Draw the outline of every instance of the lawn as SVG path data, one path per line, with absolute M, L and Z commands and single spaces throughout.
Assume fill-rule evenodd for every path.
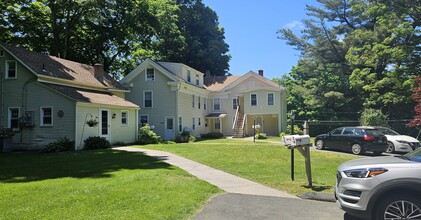
M 276 144 L 265 141 L 259 140 L 255 142 L 243 140 L 220 139 L 218 140 L 209 140 L 186 144 L 167 144 L 136 146 L 142 148 L 161 150 L 171 152 L 184 157 L 250 180 L 278 189 L 286 191 L 292 194 L 297 194 L 305 192 L 314 191 L 333 192 L 333 188 L 335 183 L 335 175 L 338 165 L 345 161 L 357 158 L 356 156 L 350 155 L 342 155 L 329 152 L 311 151 L 311 161 L 313 181 L 313 188 L 308 188 L 308 186 L 305 170 L 304 159 L 298 151 L 295 151 L 295 181 L 291 181 L 290 174 L 290 150 L 283 146 Z
M 26 153 L 14 153 L 0 154 L 0 219 L 188 219 L 198 212 L 208 200 L 217 194 L 222 193 L 220 189 L 194 177 L 180 169 L 153 158 L 146 156 L 141 153 L 125 152 L 110 149 L 104 150 L 48 154 Z

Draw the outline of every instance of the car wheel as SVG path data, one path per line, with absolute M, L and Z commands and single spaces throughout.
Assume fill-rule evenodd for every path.
M 356 155 L 359 155 L 363 153 L 363 149 L 362 149 L 361 145 L 357 144 L 353 144 L 351 147 L 351 152 Z
M 395 151 L 395 147 L 393 143 L 389 141 L 387 143 L 388 147 L 386 151 L 386 153 L 394 153 Z
M 384 199 L 381 199 L 378 204 L 375 208 L 375 218 L 378 219 L 420 219 L 421 213 L 421 201 L 417 198 L 409 195 L 401 194 L 403 195 L 398 194 L 394 194 Z
M 320 150 L 324 149 L 324 144 L 323 140 L 320 140 L 320 139 L 316 141 L 316 149 Z

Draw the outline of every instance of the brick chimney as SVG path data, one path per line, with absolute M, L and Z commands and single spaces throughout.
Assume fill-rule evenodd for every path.
M 96 79 L 102 83 L 103 82 L 104 74 L 104 68 L 102 64 L 98 63 L 94 64 L 94 76 Z
M 263 77 L 263 70 L 258 70 L 258 74 Z

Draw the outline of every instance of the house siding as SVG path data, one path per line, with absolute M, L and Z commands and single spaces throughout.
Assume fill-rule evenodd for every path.
M 141 109 L 139 112 L 140 115 L 149 115 L 149 125 L 154 126 L 154 130 L 157 135 L 164 137 L 165 135 L 165 118 L 168 116 L 174 117 L 174 125 L 176 125 L 178 116 L 176 113 L 176 91 L 171 91 L 171 87 L 166 83 L 171 80 L 161 72 L 155 69 L 155 81 L 145 81 L 145 71 L 141 70 L 140 74 L 139 74 L 129 83 L 133 83 L 130 93 L 126 94 L 126 99 L 130 100 L 131 102 L 135 103 L 141 107 Z M 143 101 L 144 101 L 143 97 L 144 91 L 153 91 L 153 108 L 145 108 Z M 150 66 L 149 68 L 154 68 Z

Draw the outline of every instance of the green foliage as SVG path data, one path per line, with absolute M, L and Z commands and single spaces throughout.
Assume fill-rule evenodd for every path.
M 195 137 L 189 132 L 183 132 L 181 133 L 175 138 L 175 142 L 178 143 L 185 143 L 194 142 L 196 141 L 196 137 Z
M 161 142 L 162 140 L 160 136 L 156 135 L 156 133 L 150 129 L 150 127 L 148 124 L 139 129 L 138 138 L 139 145 L 140 144 L 157 144 Z
M 298 125 L 294 125 L 294 134 L 303 135 L 304 132 L 303 131 Z M 287 129 L 285 133 L 286 134 L 290 135 L 291 133 L 291 126 L 289 123 L 287 126 Z M 283 131 L 281 134 L 284 133 Z
M 297 111 L 299 119 L 334 120 L 355 120 L 365 108 L 381 109 L 392 118 L 408 118 L 415 103 L 410 98 L 411 87 L 415 76 L 421 75 L 419 49 L 421 41 L 421 23 L 418 10 L 419 4 L 408 0 L 386 1 L 347 1 L 325 0 L 320 2 L 321 7 L 307 6 L 309 18 L 304 21 L 304 30 L 297 36 L 292 30 L 282 29 L 278 31 L 279 37 L 301 52 L 300 60 L 290 73 L 277 81 L 282 83 L 289 90 L 288 107 Z
M 380 110 L 372 109 L 365 109 L 361 116 L 360 120 L 360 124 L 363 126 L 377 126 L 388 127 L 388 121 L 387 123 L 388 117 L 389 116 L 382 114 L 384 113 Z
M 58 139 L 57 140 L 46 145 L 44 150 L 42 151 L 45 152 L 49 153 L 52 152 L 56 152 L 73 151 L 75 148 L 75 141 L 73 141 L 69 139 L 66 137 L 62 137 Z
M 217 139 L 222 138 L 225 136 L 222 133 L 218 132 L 210 132 L 212 133 L 202 134 L 200 135 L 202 139 Z
M 84 149 L 86 150 L 97 149 L 101 149 L 110 148 L 111 146 L 111 145 L 108 140 L 104 137 L 94 136 L 92 136 L 84 140 Z
M 255 139 L 267 139 L 267 137 L 266 133 L 259 133 L 255 135 Z

